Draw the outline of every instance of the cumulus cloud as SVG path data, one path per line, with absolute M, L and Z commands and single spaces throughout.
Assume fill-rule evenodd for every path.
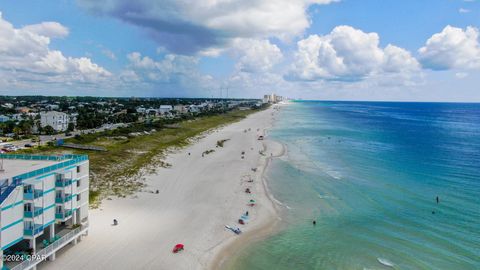
M 51 22 L 32 25 L 28 25 L 22 28 L 16 28 L 10 23 L 2 18 L 0 12 L 0 61 L 2 64 L 0 67 L 0 76 L 4 78 L 2 86 L 7 87 L 9 83 L 18 84 L 25 82 L 52 83 L 70 83 L 74 82 L 85 83 L 92 83 L 112 75 L 108 71 L 93 62 L 88 58 L 84 57 L 80 58 L 66 57 L 61 51 L 49 49 L 51 38 L 56 37 L 65 37 L 68 33 L 68 29 L 60 24 Z
M 133 71 L 138 75 L 150 81 L 163 82 L 173 82 L 185 77 L 193 76 L 198 73 L 197 68 L 198 62 L 198 58 L 190 56 L 186 56 L 171 54 L 165 55 L 163 59 L 157 61 L 147 56 L 143 56 L 138 52 L 134 52 L 127 55 L 127 58 Z
M 419 69 L 418 61 L 407 51 L 393 45 L 388 45 L 385 49 L 379 48 L 379 37 L 377 33 L 367 33 L 349 26 L 337 26 L 329 34 L 322 36 L 316 35 L 312 35 L 298 42 L 298 49 L 295 55 L 295 61 L 291 71 L 287 78 L 295 80 L 302 80 L 311 81 L 320 80 L 357 81 L 379 73 L 395 73 L 410 72 Z
M 283 57 L 281 50 L 275 45 L 271 43 L 267 40 L 245 39 L 235 39 L 233 46 L 235 53 L 238 57 L 238 60 L 236 66 L 237 71 L 251 73 L 259 73 L 271 71 L 273 67 L 281 61 Z
M 68 36 L 69 32 L 68 28 L 64 26 L 57 22 L 43 22 L 38 24 L 28 25 L 22 28 L 22 30 L 30 32 L 34 34 L 51 38 L 62 38 Z
M 410 52 L 402 48 L 390 44 L 383 50 L 384 54 L 383 61 L 381 67 L 384 71 L 392 73 L 414 72 L 419 70 L 420 66 L 417 60 L 412 56 Z
M 121 73 L 119 77 L 123 84 L 121 87 L 136 85 L 140 85 L 146 89 L 157 89 L 160 85 L 162 90 L 166 91 L 165 94 L 180 96 L 188 94 L 193 95 L 198 95 L 198 93 L 210 89 L 214 83 L 211 76 L 200 73 L 198 67 L 199 57 L 170 54 L 165 55 L 160 59 L 156 60 L 148 56 L 144 56 L 138 52 L 132 52 L 127 55 L 128 65 Z M 183 92 L 178 92 L 178 90 L 183 90 Z M 175 94 L 171 93 L 175 90 Z
M 78 0 L 79 5 L 93 13 L 102 16 L 110 16 L 145 29 L 158 43 L 172 52 L 186 54 L 190 54 L 216 47 L 221 47 L 230 43 L 233 38 L 268 38 L 273 37 L 281 39 L 287 39 L 301 34 L 311 24 L 307 12 L 308 7 L 314 4 L 328 4 L 336 0 L 223 0 L 208 0 L 186 1 L 166 0 L 160 1 L 140 0 L 136 1 L 120 0 L 99 1 L 95 0 Z
M 444 70 L 456 68 L 465 69 L 480 68 L 480 52 L 479 31 L 477 28 L 470 26 L 465 29 L 454 27 L 448 25 L 439 33 L 435 34 L 427 40 L 425 46 L 419 49 L 419 55 L 422 65 L 427 68 L 434 70 Z

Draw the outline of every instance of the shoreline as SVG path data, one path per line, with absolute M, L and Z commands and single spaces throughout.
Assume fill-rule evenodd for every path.
M 258 134 L 264 135 L 272 125 L 277 111 L 271 108 L 252 114 L 240 121 L 210 130 L 199 136 L 189 145 L 180 149 L 171 149 L 163 160 L 173 165 L 169 168 L 159 168 L 157 172 L 146 176 L 146 188 L 126 198 L 116 198 L 104 201 L 101 208 L 90 211 L 90 233 L 78 245 L 67 248 L 72 250 L 58 255 L 56 261 L 39 265 L 38 269 L 159 269 L 210 269 L 223 266 L 224 260 L 218 259 L 232 254 L 228 250 L 245 246 L 253 241 L 271 234 L 279 220 L 274 201 L 270 197 L 264 173 L 271 159 L 281 155 L 285 150 L 282 144 L 269 140 L 257 141 Z M 237 225 L 237 220 L 246 210 L 250 212 L 248 225 Z M 226 224 L 241 228 L 245 232 L 238 236 L 223 228 Z M 177 243 L 185 243 L 185 251 L 179 254 L 172 254 L 171 249 Z M 248 200 L 253 198 L 258 202 L 254 208 L 246 206 Z M 254 178 L 254 183 L 246 183 L 244 176 Z M 224 147 L 215 146 L 221 140 L 226 140 Z M 245 187 L 251 187 L 252 194 L 245 194 Z M 110 225 L 115 217 L 119 222 L 118 226 Z M 261 150 L 266 151 L 264 156 L 260 155 Z M 252 168 L 258 169 L 252 173 Z
M 265 157 L 260 178 L 265 198 L 269 201 L 268 206 L 263 204 L 263 207 L 267 207 L 269 209 L 262 209 L 262 220 L 252 226 L 248 232 L 244 233 L 239 237 L 223 243 L 210 265 L 207 269 L 225 270 L 230 269 L 238 258 L 238 252 L 243 250 L 258 241 L 261 241 L 279 231 L 280 227 L 281 217 L 279 213 L 281 206 L 270 191 L 268 185 L 267 179 L 265 175 L 273 158 L 277 158 L 281 157 L 285 154 L 286 150 L 284 145 L 273 140 L 267 139 L 267 142 L 280 144 L 282 149 L 279 154 Z

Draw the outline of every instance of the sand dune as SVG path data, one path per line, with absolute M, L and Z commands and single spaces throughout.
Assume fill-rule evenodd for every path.
M 172 168 L 160 168 L 156 174 L 147 176 L 147 189 L 136 194 L 136 198 L 114 199 L 103 202 L 101 209 L 90 211 L 90 234 L 77 245 L 58 255 L 55 262 L 42 263 L 38 269 L 206 269 L 217 268 L 238 244 L 252 237 L 262 230 L 267 230 L 276 217 L 274 206 L 265 191 L 262 175 L 265 166 L 271 156 L 281 155 L 282 145 L 266 140 L 258 142 L 257 137 L 264 134 L 264 130 L 272 125 L 274 110 L 269 109 L 254 114 L 243 120 L 211 132 L 192 145 L 169 154 L 166 161 L 172 164 Z M 239 236 L 223 228 L 225 224 L 239 226 L 245 232 Z M 248 225 L 238 225 L 237 221 L 248 209 L 250 218 Z M 176 243 L 185 243 L 185 251 L 175 255 L 171 251 Z M 253 208 L 246 205 L 251 198 L 258 202 Z M 228 139 L 222 147 L 216 147 L 217 140 Z M 111 226 L 114 217 L 120 222 L 118 226 Z M 252 194 L 247 194 L 243 191 L 248 187 L 252 190 Z M 202 155 L 206 150 L 216 150 L 211 153 Z M 254 179 L 253 183 L 246 182 L 249 178 Z M 159 194 L 148 192 L 159 190 Z M 251 168 L 257 168 L 255 173 Z

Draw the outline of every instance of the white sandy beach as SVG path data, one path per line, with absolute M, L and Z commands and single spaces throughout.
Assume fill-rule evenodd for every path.
M 211 132 L 197 142 L 183 149 L 177 150 L 167 156 L 166 161 L 171 164 L 172 168 L 160 168 L 157 173 L 146 177 L 147 187 L 133 196 L 104 201 L 99 209 L 90 211 L 90 234 L 75 246 L 71 246 L 59 254 L 54 262 L 48 262 L 40 264 L 38 269 L 210 269 L 215 269 L 219 267 L 238 244 L 254 237 L 261 231 L 267 230 L 277 219 L 275 207 L 268 196 L 262 174 L 270 157 L 283 154 L 282 144 L 267 140 L 261 141 L 257 140 L 257 135 L 263 135 L 266 129 L 272 125 L 274 111 L 272 108 L 252 115 L 241 121 Z M 224 225 L 238 226 L 245 232 L 238 236 L 225 229 Z M 236 222 L 248 209 L 250 220 L 246 225 L 240 225 Z M 177 242 L 185 245 L 185 250 L 178 254 L 173 254 L 172 249 Z M 230 139 L 221 147 L 216 148 L 216 141 Z M 253 208 L 246 205 L 251 198 L 258 202 Z M 202 157 L 202 152 L 211 149 L 216 151 Z M 119 226 L 112 226 L 112 221 L 115 217 L 119 222 Z M 245 194 L 247 186 L 252 190 L 252 194 Z M 252 184 L 247 182 L 248 176 L 255 180 Z M 159 190 L 159 195 L 149 192 Z M 265 156 L 258 153 L 265 149 Z M 255 173 L 251 168 L 258 168 Z M 241 158 L 243 150 L 245 159 Z

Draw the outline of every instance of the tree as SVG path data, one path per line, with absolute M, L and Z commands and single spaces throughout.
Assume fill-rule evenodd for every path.
M 72 122 L 71 121 L 68 125 L 67 132 L 70 132 L 74 131 L 75 127 L 74 123 Z
M 41 126 L 41 122 L 39 121 L 35 121 L 34 124 L 36 127 L 36 132 L 37 134 L 41 134 L 43 131 L 43 127 Z
M 13 128 L 13 133 L 16 135 L 14 136 L 18 138 L 18 136 L 22 133 L 22 129 L 19 127 L 17 126 Z
M 43 131 L 46 133 L 44 134 L 51 135 L 55 134 L 55 131 L 52 126 L 48 125 L 47 126 L 43 128 Z
M 32 123 L 31 125 L 30 121 L 21 121 L 19 125 L 20 128 L 22 133 L 26 135 L 30 135 L 32 132 Z

